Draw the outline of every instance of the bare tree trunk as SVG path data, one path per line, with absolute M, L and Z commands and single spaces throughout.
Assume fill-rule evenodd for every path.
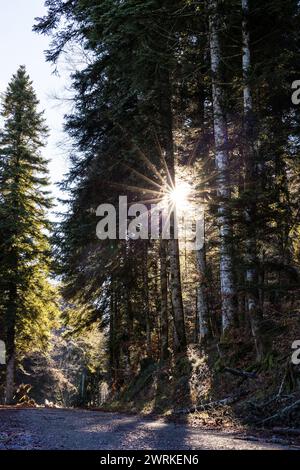
M 131 298 L 130 285 L 126 284 L 125 289 L 126 289 L 125 293 L 126 305 L 126 317 L 127 322 L 126 327 L 126 346 L 124 349 L 124 353 L 126 357 L 126 371 L 125 371 L 127 376 L 130 376 L 131 372 L 131 346 L 133 331 L 133 314 L 132 309 Z
M 197 315 L 198 319 L 199 331 L 198 337 L 201 343 L 205 342 L 209 335 L 209 317 L 207 297 L 206 257 L 205 248 L 205 242 L 202 248 L 197 251 L 197 264 L 199 276 L 199 283 L 197 287 Z
M 118 388 L 121 380 L 120 373 L 120 355 L 121 351 L 119 335 L 120 331 L 120 319 L 119 302 L 117 289 L 118 287 L 113 280 L 112 283 L 111 303 L 110 324 L 110 363 L 111 375 L 113 380 L 114 386 Z
M 175 234 L 176 218 L 176 208 L 172 208 L 170 215 L 170 228 L 171 236 L 168 245 L 168 249 L 170 264 L 170 285 L 175 333 L 176 340 L 174 343 L 174 351 L 178 353 L 186 350 L 186 339 L 184 313 L 182 297 L 180 262 L 179 241 Z M 175 167 L 173 133 L 173 118 L 171 104 L 171 96 L 169 72 L 165 70 L 161 70 L 161 81 L 162 85 L 161 90 L 161 119 L 163 135 L 166 165 L 168 169 L 168 184 L 171 188 L 175 186 Z
M 123 342 L 122 348 L 124 359 L 125 366 L 124 367 L 124 375 L 125 379 L 129 378 L 131 374 L 131 347 L 134 323 L 133 318 L 133 312 L 131 299 L 132 295 L 131 289 L 132 281 L 133 276 L 134 278 L 133 267 L 131 261 L 131 250 L 130 241 L 127 241 L 124 245 L 124 263 L 126 264 L 127 268 L 128 275 L 123 279 L 122 285 L 122 289 L 124 293 L 125 319 Z
M 262 318 L 262 311 L 260 307 L 259 291 L 258 287 L 257 256 L 257 248 L 255 228 L 256 212 L 256 187 L 258 174 L 256 168 L 256 152 L 255 145 L 256 139 L 252 95 L 250 83 L 251 64 L 250 45 L 250 36 L 248 23 L 249 9 L 249 4 L 248 0 L 242 0 L 242 6 L 243 20 L 242 27 L 243 49 L 243 58 L 242 62 L 243 70 L 243 78 L 244 84 L 243 88 L 244 110 L 244 142 L 245 174 L 245 189 L 248 194 L 247 203 L 245 210 L 245 216 L 247 232 L 245 260 L 246 262 L 246 270 L 245 277 L 247 290 L 246 297 L 247 309 L 250 319 L 251 329 L 255 344 L 256 349 L 257 359 L 261 360 L 263 356 L 263 345 L 261 337 L 260 326 Z
M 5 404 L 9 405 L 13 403 L 14 389 L 15 367 L 15 353 L 11 351 L 11 352 L 8 356 L 7 362 L 6 375 L 5 397 Z
M 149 288 L 148 265 L 148 241 L 145 242 L 143 257 L 143 279 L 145 299 L 144 309 L 145 313 L 146 325 L 146 345 L 147 357 L 152 357 L 152 351 L 151 328 L 150 310 L 149 299 Z
M 161 296 L 160 323 L 161 329 L 160 336 L 161 340 L 160 345 L 160 360 L 163 361 L 169 358 L 169 333 L 168 310 L 168 291 L 167 268 L 167 249 L 165 240 L 161 239 L 160 242 L 160 286 Z
M 155 310 L 153 321 L 153 330 L 155 334 L 155 345 L 154 347 L 156 352 L 155 357 L 160 360 L 161 346 L 161 302 L 160 269 L 160 251 L 159 254 L 154 261 L 154 283 L 153 290 Z M 167 296 L 167 290 L 166 293 Z
M 222 314 L 222 330 L 223 334 L 233 325 L 235 313 L 235 292 L 233 268 L 232 247 L 231 237 L 232 237 L 231 217 L 229 205 L 231 194 L 230 189 L 229 166 L 229 158 L 227 144 L 228 139 L 224 105 L 224 94 L 221 83 L 221 52 L 218 31 L 220 30 L 221 24 L 218 12 L 218 4 L 217 0 L 210 0 L 211 11 L 210 16 L 210 44 L 212 83 L 214 127 L 215 153 L 215 161 L 218 174 L 217 182 L 218 190 L 218 196 L 220 200 L 218 210 L 218 219 L 220 239 L 220 272 L 221 292 Z
M 116 332 L 115 331 L 115 296 L 113 288 L 113 281 L 112 281 L 110 297 L 110 315 L 109 336 L 109 365 L 111 376 L 114 377 L 115 375 L 115 337 Z
M 174 345 L 175 352 L 183 352 L 186 348 L 186 338 L 184 318 L 184 314 L 182 296 L 181 282 L 180 269 L 179 246 L 177 239 L 170 239 L 169 242 L 170 273 L 170 285 L 174 319 L 174 323 L 176 334 L 176 341 Z
M 6 374 L 5 397 L 5 404 L 12 404 L 13 402 L 15 382 L 15 326 L 17 310 L 16 302 L 17 294 L 17 289 L 15 283 L 10 286 L 9 298 L 9 302 L 6 314 L 7 315 L 6 322 Z

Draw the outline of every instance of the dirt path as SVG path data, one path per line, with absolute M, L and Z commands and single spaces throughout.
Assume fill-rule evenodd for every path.
M 227 434 L 222 432 L 197 430 L 186 425 L 182 424 L 167 423 L 159 419 L 147 419 L 136 416 L 130 416 L 117 413 L 106 413 L 94 411 L 78 410 L 39 409 L 8 410 L 1 409 L 0 414 L 0 449 L 48 449 L 73 450 L 77 449 L 102 450 L 126 450 L 137 449 L 158 450 L 247 449 L 282 449 L 281 445 L 239 436 Z

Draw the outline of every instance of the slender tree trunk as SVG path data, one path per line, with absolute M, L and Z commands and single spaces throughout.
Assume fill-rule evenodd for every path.
M 111 374 L 113 381 L 114 387 L 118 388 L 121 379 L 120 376 L 120 352 L 121 354 L 120 341 L 118 336 L 120 330 L 119 305 L 117 287 L 114 281 L 112 283 L 111 305 L 110 328 L 110 364 Z
M 148 242 L 146 241 L 145 243 L 143 257 L 143 272 L 144 298 L 144 308 L 146 323 L 146 345 L 147 357 L 150 358 L 152 357 L 152 347 L 151 330 L 152 332 L 150 315 L 149 294 L 149 287 L 148 264 Z
M 110 299 L 110 311 L 109 344 L 109 364 L 111 376 L 114 377 L 115 373 L 114 374 L 115 362 L 115 308 L 114 304 L 115 300 L 114 296 L 115 297 L 113 289 L 113 281 L 112 283 Z
M 132 279 L 135 275 L 131 261 L 131 250 L 130 241 L 127 241 L 124 246 L 125 246 L 124 261 L 128 267 L 128 275 L 124 280 L 123 288 L 124 292 L 125 304 L 126 305 L 125 310 L 126 321 L 125 324 L 125 334 L 123 347 L 123 351 L 125 362 L 125 368 L 124 373 L 125 377 L 130 377 L 131 373 L 131 347 L 133 331 L 134 321 L 133 316 L 132 301 L 131 303 L 132 294 L 131 289 Z
M 6 324 L 6 374 L 5 397 L 5 404 L 12 404 L 13 402 L 15 382 L 15 328 L 17 309 L 16 301 L 17 295 L 17 290 L 16 285 L 12 283 L 10 287 L 9 296 L 9 302 L 6 314 L 7 315 Z
M 179 243 L 175 233 L 176 221 L 176 208 L 172 208 L 170 215 L 170 228 L 171 236 L 168 244 L 168 248 L 170 268 L 170 285 L 175 333 L 174 350 L 176 354 L 186 350 L 186 339 L 184 313 L 182 295 Z M 173 130 L 173 118 L 171 104 L 171 97 L 169 72 L 163 69 L 161 72 L 161 119 L 164 143 L 163 147 L 165 151 L 165 159 L 168 170 L 168 184 L 171 188 L 175 186 L 175 164 L 174 153 Z
M 129 377 L 131 373 L 131 347 L 133 331 L 133 316 L 131 298 L 130 286 L 127 284 L 125 288 L 126 289 L 125 293 L 126 303 L 126 314 L 127 318 L 126 325 L 126 336 L 127 338 L 125 350 L 127 366 L 127 368 L 126 373 Z
M 168 310 L 168 291 L 167 268 L 167 248 L 165 240 L 161 239 L 160 242 L 160 285 L 161 297 L 160 320 L 161 331 L 160 336 L 161 340 L 160 345 L 160 360 L 165 361 L 169 356 L 169 333 Z
M 176 335 L 175 334 L 176 340 L 174 346 L 175 351 L 179 353 L 186 350 L 186 338 L 182 294 L 180 268 L 179 247 L 178 240 L 170 238 L 169 242 L 169 248 L 170 270 L 170 283 L 172 303 L 173 309 L 174 323 Z
M 118 291 L 118 285 L 115 290 L 114 313 L 114 371 L 115 381 L 118 387 L 119 387 L 123 380 L 121 366 L 120 368 L 121 356 L 121 342 L 119 337 L 121 328 L 121 317 L 120 304 L 119 297 L 120 295 Z
M 232 244 L 231 240 L 232 236 L 231 217 L 229 205 L 231 194 L 230 189 L 229 166 L 229 158 L 227 144 L 228 139 L 224 105 L 224 94 L 221 83 L 221 53 L 218 33 L 221 27 L 221 23 L 218 12 L 218 4 L 217 0 L 210 0 L 211 11 L 210 16 L 210 44 L 212 83 L 214 127 L 215 153 L 215 161 L 218 174 L 217 182 L 218 196 L 220 200 L 218 210 L 218 219 L 220 239 L 220 271 L 221 293 L 222 325 L 222 332 L 224 333 L 234 324 L 235 310 L 235 293 L 232 251 Z
M 161 303 L 160 280 L 160 254 L 154 259 L 154 280 L 153 293 L 155 301 L 154 300 L 155 308 L 155 312 L 153 320 L 153 329 L 155 336 L 155 358 L 159 360 L 161 351 Z
M 248 195 L 245 211 L 245 216 L 247 232 L 245 260 L 246 262 L 246 270 L 245 277 L 247 290 L 246 294 L 247 310 L 250 319 L 251 329 L 255 344 L 256 349 L 257 359 L 261 360 L 263 356 L 263 344 L 261 336 L 260 326 L 262 318 L 262 311 L 260 307 L 257 266 L 258 262 L 257 255 L 257 248 L 255 228 L 256 216 L 256 189 L 258 174 L 256 168 L 256 155 L 255 144 L 256 140 L 255 133 L 255 121 L 253 109 L 252 93 L 250 83 L 251 64 L 250 45 L 250 37 L 248 21 L 249 11 L 249 4 L 248 0 L 242 0 L 242 7 L 243 19 L 242 26 L 243 48 L 243 58 L 242 62 L 243 70 L 243 78 L 244 84 L 243 88 L 244 108 L 244 146 L 245 170 L 245 189 Z
M 16 339 L 16 327 L 18 304 L 18 263 L 19 257 L 17 249 L 13 249 L 10 254 L 11 262 L 10 268 L 12 277 L 9 283 L 8 303 L 6 311 L 6 374 L 5 397 L 5 404 L 12 404 L 13 402 L 15 383 L 15 369 L 16 347 L 15 341 Z M 19 234 L 16 228 L 18 227 L 19 217 L 19 200 L 18 195 L 21 171 L 20 173 L 20 155 L 18 151 L 15 156 L 15 168 L 17 172 L 14 178 L 14 189 L 12 195 L 13 205 L 15 209 L 14 230 L 16 230 L 14 234 L 17 239 Z M 19 135 L 17 149 L 21 142 Z
M 205 342 L 209 336 L 209 315 L 207 297 L 207 282 L 206 263 L 205 242 L 202 248 L 197 251 L 197 264 L 199 276 L 199 283 L 197 287 L 197 314 L 199 329 L 198 339 L 199 339 L 201 343 Z
M 7 355 L 7 362 L 6 377 L 5 398 L 5 404 L 9 405 L 13 403 L 14 390 L 15 378 L 15 352 L 13 348 L 9 348 L 10 352 Z

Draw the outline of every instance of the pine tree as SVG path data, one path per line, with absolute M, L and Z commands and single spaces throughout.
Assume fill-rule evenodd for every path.
M 50 261 L 50 247 L 48 239 L 50 225 L 47 219 L 47 212 L 51 206 L 48 191 L 47 162 L 39 152 L 45 144 L 47 129 L 42 112 L 38 111 L 38 102 L 32 84 L 24 66 L 21 66 L 10 82 L 3 98 L 2 116 L 4 124 L 1 134 L 0 149 L 0 221 L 1 285 L 1 311 L 4 318 L 7 358 L 6 389 L 6 404 L 13 401 L 15 365 L 16 359 L 23 349 L 36 348 L 45 343 L 51 322 L 55 315 L 56 309 L 54 288 L 48 281 Z

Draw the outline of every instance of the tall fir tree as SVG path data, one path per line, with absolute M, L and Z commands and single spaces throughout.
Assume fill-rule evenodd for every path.
M 2 110 L 3 126 L 0 144 L 0 245 L 1 267 L 0 281 L 1 295 L 1 311 L 5 333 L 7 361 L 5 399 L 8 404 L 13 401 L 14 389 L 15 364 L 23 349 L 27 351 L 43 346 L 49 333 L 51 323 L 56 312 L 55 289 L 48 280 L 49 276 L 51 257 L 49 238 L 50 224 L 47 220 L 47 212 L 52 206 L 48 190 L 47 160 L 41 155 L 41 148 L 44 147 L 48 132 L 42 112 L 38 111 L 38 101 L 29 77 L 24 66 L 21 66 L 13 77 L 3 97 L 3 106 Z

